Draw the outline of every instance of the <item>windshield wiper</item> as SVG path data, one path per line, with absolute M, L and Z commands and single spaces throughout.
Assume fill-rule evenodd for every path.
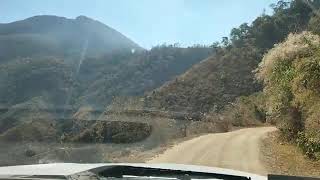
M 110 166 L 108 167 L 104 167 L 98 168 L 91 170 L 90 171 L 98 175 L 98 176 L 108 178 L 108 177 L 119 178 L 123 178 L 128 176 L 149 177 L 170 178 L 174 178 L 182 180 L 201 179 L 215 179 L 238 180 L 250 180 L 251 178 L 249 177 L 239 176 L 224 174 L 215 173 L 199 172 L 189 171 L 177 170 L 158 168 L 140 167 L 128 166 Z

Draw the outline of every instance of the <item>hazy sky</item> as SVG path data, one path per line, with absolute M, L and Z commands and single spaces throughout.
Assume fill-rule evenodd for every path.
M 148 48 L 165 42 L 169 43 L 173 43 L 177 42 L 184 46 L 195 44 L 210 44 L 215 41 L 219 40 L 224 36 L 228 36 L 231 29 L 239 25 L 244 22 L 252 22 L 257 16 L 261 15 L 264 9 L 269 13 L 271 12 L 269 5 L 277 0 L 0 0 L 0 23 L 5 23 L 23 19 L 36 15 L 56 15 L 70 18 L 74 18 L 80 15 L 84 15 L 100 21 L 113 28 L 119 31 L 143 47 Z

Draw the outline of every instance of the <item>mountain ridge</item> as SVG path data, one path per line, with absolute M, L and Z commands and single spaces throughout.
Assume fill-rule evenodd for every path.
M 18 57 L 26 57 L 33 56 L 38 54 L 72 58 L 74 59 L 80 57 L 84 50 L 87 57 L 94 57 L 101 56 L 107 53 L 118 51 L 144 50 L 139 45 L 128 38 L 121 33 L 110 27 L 100 22 L 84 16 L 79 16 L 74 19 L 70 19 L 63 17 L 48 15 L 40 15 L 9 23 L 0 24 L 0 51 L 5 53 L 1 54 L 0 59 L 12 59 Z

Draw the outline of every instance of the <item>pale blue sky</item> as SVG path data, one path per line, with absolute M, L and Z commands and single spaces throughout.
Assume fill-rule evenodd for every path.
M 252 22 L 257 16 L 261 15 L 264 8 L 268 14 L 272 12 L 268 6 L 278 0 L 49 0 L 0 0 L 0 23 L 5 23 L 23 19 L 36 15 L 56 15 L 70 18 L 74 18 L 80 15 L 84 15 L 100 21 L 113 28 L 119 31 L 143 47 L 148 48 L 163 43 L 173 43 L 177 42 L 184 46 L 195 44 L 210 44 L 215 41 L 220 40 L 224 36 L 228 36 L 231 29 L 245 22 Z

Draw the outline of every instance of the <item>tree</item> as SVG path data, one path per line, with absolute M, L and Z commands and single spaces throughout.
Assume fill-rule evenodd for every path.
M 281 12 L 283 10 L 289 8 L 290 2 L 282 0 L 278 1 L 278 2 L 274 4 L 274 3 L 269 6 L 273 9 L 273 11 L 276 13 Z
M 221 43 L 224 47 L 228 47 L 230 44 L 230 42 L 228 37 L 222 37 L 222 39 Z
M 237 46 L 237 47 L 244 43 L 244 41 L 247 37 L 248 39 L 248 34 L 250 29 L 250 25 L 249 27 L 248 23 L 244 23 L 240 25 L 239 28 L 233 28 L 231 31 L 230 36 L 232 44 Z

